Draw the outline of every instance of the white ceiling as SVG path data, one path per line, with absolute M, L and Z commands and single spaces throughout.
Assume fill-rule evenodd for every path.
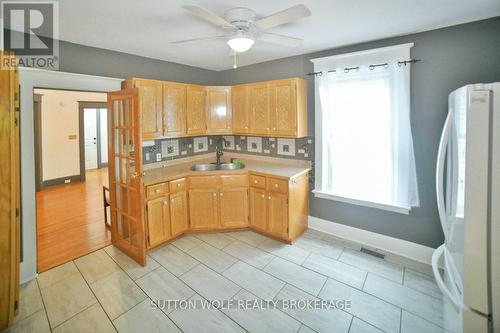
M 276 0 L 191 0 L 104 0 L 60 0 L 60 39 L 76 43 L 118 51 L 215 70 L 232 69 L 232 59 L 229 48 L 224 40 L 203 41 L 171 46 L 170 41 L 221 34 L 222 30 L 187 13 L 181 6 L 194 3 L 222 16 L 226 10 L 236 7 L 247 7 L 253 9 L 259 18 L 301 3 L 307 6 L 313 13 L 310 17 L 268 30 L 270 32 L 303 38 L 304 42 L 299 47 L 287 47 L 257 41 L 252 49 L 237 59 L 240 66 L 372 40 L 428 30 L 482 19 L 500 15 L 500 0 L 308 0 L 298 1 Z

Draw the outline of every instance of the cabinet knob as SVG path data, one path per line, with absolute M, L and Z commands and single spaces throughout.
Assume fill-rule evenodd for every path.
M 179 183 L 178 182 L 177 187 L 180 187 L 181 184 Z
M 243 127 L 246 129 L 248 129 L 248 126 Z
M 271 129 L 268 127 L 265 129 L 268 131 Z
M 254 183 L 257 184 L 259 182 L 256 180 L 254 180 Z
M 164 205 L 168 205 L 168 201 L 164 201 L 163 203 Z
M 274 126 L 273 131 L 276 131 L 276 128 Z
M 213 194 L 214 197 L 218 195 L 217 194 L 215 191 Z
M 219 193 L 220 196 L 223 196 L 223 193 Z
M 268 199 L 271 200 L 271 196 L 268 196 Z
M 160 189 L 155 189 L 155 192 L 158 193 L 160 192 Z
M 263 194 L 260 196 L 263 198 L 265 198 L 265 195 Z
M 174 203 L 174 199 L 172 197 L 171 202 Z
M 280 186 L 278 184 L 274 184 L 274 187 L 277 188 Z

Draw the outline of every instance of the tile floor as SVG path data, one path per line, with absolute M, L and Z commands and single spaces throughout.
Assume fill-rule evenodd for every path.
M 353 332 L 442 332 L 442 296 L 434 282 L 430 267 L 389 254 L 384 260 L 359 252 L 359 245 L 310 230 L 294 246 L 286 245 L 250 231 L 187 236 L 154 250 L 149 254 L 147 267 L 141 267 L 117 249 L 110 246 L 40 274 L 36 280 L 24 284 L 21 289 L 20 312 L 13 326 L 6 332 L 148 332 Z M 350 300 L 352 306 L 347 309 L 248 309 L 222 308 L 218 309 L 184 308 L 169 309 L 152 306 L 152 301 L 159 305 L 161 300 L 182 300 L 191 301 L 204 300 Z

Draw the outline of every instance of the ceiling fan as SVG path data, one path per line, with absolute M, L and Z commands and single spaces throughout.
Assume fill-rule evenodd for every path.
M 233 51 L 239 53 L 248 51 L 252 47 L 256 40 L 288 46 L 298 46 L 302 41 L 302 39 L 266 32 L 263 31 L 271 28 L 297 20 L 311 15 L 310 9 L 303 5 L 297 5 L 263 18 L 256 19 L 256 14 L 252 9 L 240 7 L 231 9 L 226 12 L 223 18 L 204 8 L 194 5 L 187 5 L 182 7 L 192 14 L 197 16 L 208 22 L 226 30 L 226 34 L 169 42 L 172 44 L 178 44 L 198 41 L 202 40 L 223 39 L 227 39 L 227 43 Z

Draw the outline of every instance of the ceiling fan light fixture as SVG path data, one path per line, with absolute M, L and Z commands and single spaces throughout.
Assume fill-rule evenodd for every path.
M 237 33 L 229 39 L 227 43 L 230 47 L 230 48 L 236 52 L 240 53 L 248 51 L 253 45 L 255 41 L 252 37 L 240 31 Z

